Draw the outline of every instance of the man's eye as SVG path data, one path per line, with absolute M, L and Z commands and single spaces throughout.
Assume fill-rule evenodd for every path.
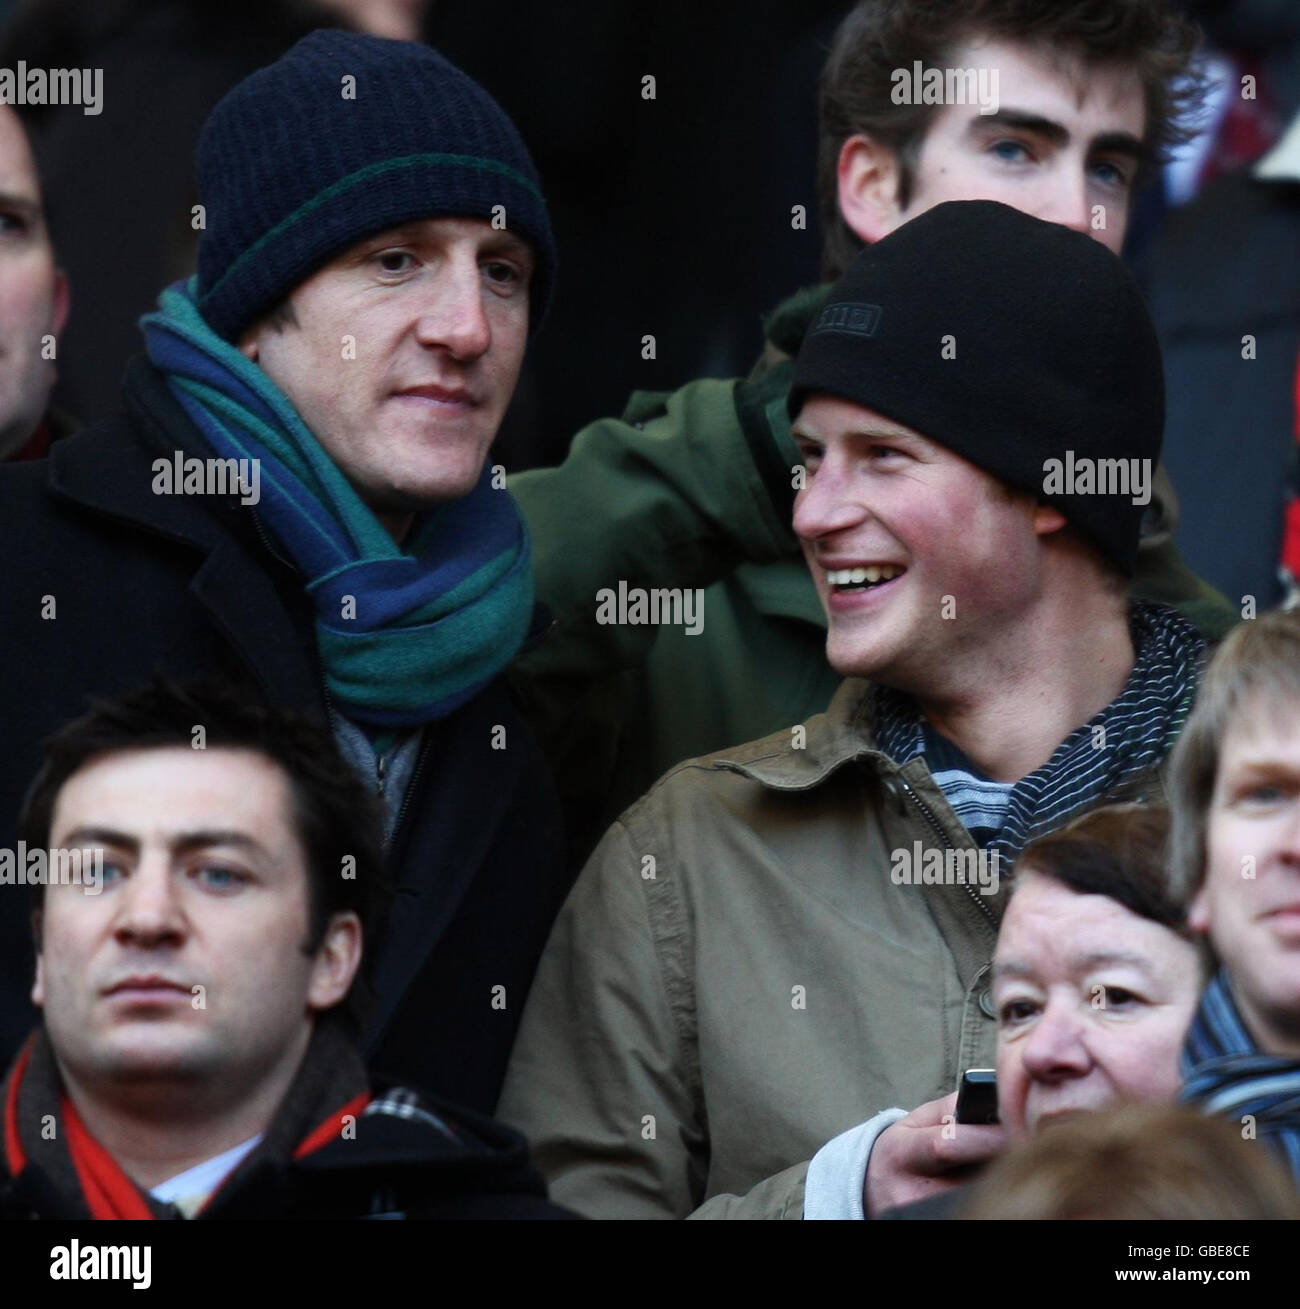
M 0 232 L 21 234 L 30 230 L 30 225 L 27 219 L 19 214 L 0 212 Z
M 101 878 L 104 884 L 124 877 L 128 874 L 125 866 L 117 860 L 105 857 L 102 862 Z
M 1281 788 L 1272 784 L 1262 784 L 1251 788 L 1244 793 L 1243 798 L 1249 802 L 1253 802 L 1263 805 L 1275 804 L 1283 798 L 1283 792 Z
M 988 148 L 988 152 L 994 154 L 999 158 L 1008 162 L 1020 162 L 1032 159 L 1032 155 L 1026 146 L 1021 142 L 1009 139 L 994 141 Z
M 376 261 L 383 272 L 393 274 L 408 271 L 415 261 L 409 252 L 401 250 L 384 250 L 375 256 Z
M 217 865 L 204 865 L 195 870 L 196 880 L 209 889 L 223 891 L 236 889 L 247 880 L 246 876 L 237 870 Z
M 501 286 L 511 286 L 522 282 L 522 275 L 519 269 L 513 264 L 502 261 L 490 261 L 483 265 L 484 272 L 489 280 Z
M 1094 172 L 1103 185 L 1125 189 L 1129 187 L 1132 179 L 1127 171 L 1118 165 L 1110 162 L 1105 162 L 1095 165 Z

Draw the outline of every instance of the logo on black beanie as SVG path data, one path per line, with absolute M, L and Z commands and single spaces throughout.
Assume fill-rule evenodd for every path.
M 860 302 L 840 302 L 829 304 L 824 308 L 812 327 L 810 335 L 826 332 L 834 332 L 870 338 L 875 334 L 882 314 L 881 308 L 877 305 Z

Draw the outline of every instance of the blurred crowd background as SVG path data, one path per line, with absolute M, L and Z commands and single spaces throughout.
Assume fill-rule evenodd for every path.
M 72 315 L 59 349 L 57 404 L 82 424 L 114 411 L 124 360 L 140 347 L 136 323 L 164 285 L 190 271 L 195 251 L 193 154 L 199 126 L 219 97 L 251 70 L 274 59 L 312 26 L 339 25 L 431 43 L 488 87 L 523 130 L 547 188 L 562 265 L 551 319 L 532 350 L 495 456 L 513 470 L 558 463 L 584 422 L 622 410 L 632 390 L 673 388 L 695 377 L 745 374 L 762 348 L 761 317 L 792 291 L 817 280 L 820 247 L 815 186 L 817 71 L 847 0 L 728 0 L 477 4 L 452 0 L 13 0 L 0 4 L 0 66 L 103 67 L 104 112 L 27 111 L 59 258 L 72 284 Z M 1148 289 L 1165 347 L 1170 391 L 1165 461 L 1181 501 L 1180 547 L 1189 566 L 1235 600 L 1250 593 L 1262 607 L 1278 602 L 1288 500 L 1300 490 L 1297 369 L 1300 329 L 1300 5 L 1293 0 L 1186 0 L 1206 33 L 1205 70 L 1212 84 L 1200 131 L 1138 204 L 1126 256 Z M 1252 369 L 1239 368 L 1245 335 L 1254 337 Z M 1255 78 L 1255 99 L 1240 95 L 1243 75 Z M 655 77 L 655 99 L 642 98 L 643 77 Z M 791 223 L 794 205 L 805 207 L 807 228 Z M 655 336 L 655 358 L 643 358 L 643 336 Z

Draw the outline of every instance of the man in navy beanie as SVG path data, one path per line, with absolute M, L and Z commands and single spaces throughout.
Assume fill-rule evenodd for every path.
M 1117 257 L 1088 236 L 989 200 L 939 203 L 864 251 L 831 290 L 798 351 L 788 405 L 803 467 L 792 520 L 828 620 L 827 660 L 843 680 L 827 711 L 765 738 L 678 765 L 613 825 L 580 875 L 545 950 L 511 1062 L 499 1114 L 527 1135 L 556 1201 L 592 1217 L 862 1217 L 923 1194 L 940 1176 L 992 1154 L 991 1129 L 954 1125 L 955 1090 L 965 1069 L 993 1067 L 997 1024 L 989 970 L 1003 903 L 1002 876 L 1028 842 L 1099 804 L 1159 790 L 1161 766 L 1193 702 L 1206 640 L 1175 608 L 1129 597 L 1144 510 L 1160 448 L 1164 401 L 1160 351 L 1138 288 Z M 1054 1049 L 1062 1077 L 1075 1052 Z
M 80 711 L 88 694 L 116 694 L 161 672 L 232 678 L 251 694 L 318 716 L 384 806 L 393 907 L 373 958 L 366 1048 L 374 1067 L 486 1112 L 493 1108 L 515 1028 L 547 930 L 563 894 L 562 838 L 548 773 L 499 676 L 535 629 L 529 538 L 515 504 L 486 459 L 555 276 L 554 244 L 536 170 L 516 129 L 485 89 L 427 47 L 319 30 L 234 88 L 213 110 L 199 140 L 198 276 L 167 289 L 142 323 L 145 347 L 124 378 L 124 414 L 58 446 L 49 460 L 5 471 L 0 481 L 0 540 L 9 564 L 0 591 L 0 626 L 6 634 L 5 764 L 0 769 L 0 832 L 9 834 L 43 737 Z M 23 893 L 0 895 L 0 1062 L 7 1062 L 30 1023 L 31 956 Z

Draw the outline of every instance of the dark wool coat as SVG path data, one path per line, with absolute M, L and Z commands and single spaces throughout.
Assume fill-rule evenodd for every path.
M 231 497 L 153 494 L 153 459 L 209 452 L 153 366 L 138 357 L 126 371 L 123 414 L 58 443 L 47 460 L 0 468 L 0 723 L 0 847 L 13 848 L 19 803 L 39 764 L 41 739 L 84 710 L 87 694 L 113 694 L 145 681 L 156 668 L 176 677 L 223 674 L 253 682 L 273 702 L 325 714 L 322 672 L 313 636 L 313 615 L 298 574 L 269 549 L 253 510 Z M 535 966 L 566 888 L 559 816 L 549 772 L 501 680 L 427 731 L 393 839 L 389 867 L 397 898 L 369 967 L 379 998 L 365 1038 L 372 1068 L 490 1113 Z M 0 885 L 0 1064 L 7 1064 L 36 1020 L 29 1002 L 33 965 L 27 888 Z M 495 727 L 505 728 L 506 749 L 492 749 Z

